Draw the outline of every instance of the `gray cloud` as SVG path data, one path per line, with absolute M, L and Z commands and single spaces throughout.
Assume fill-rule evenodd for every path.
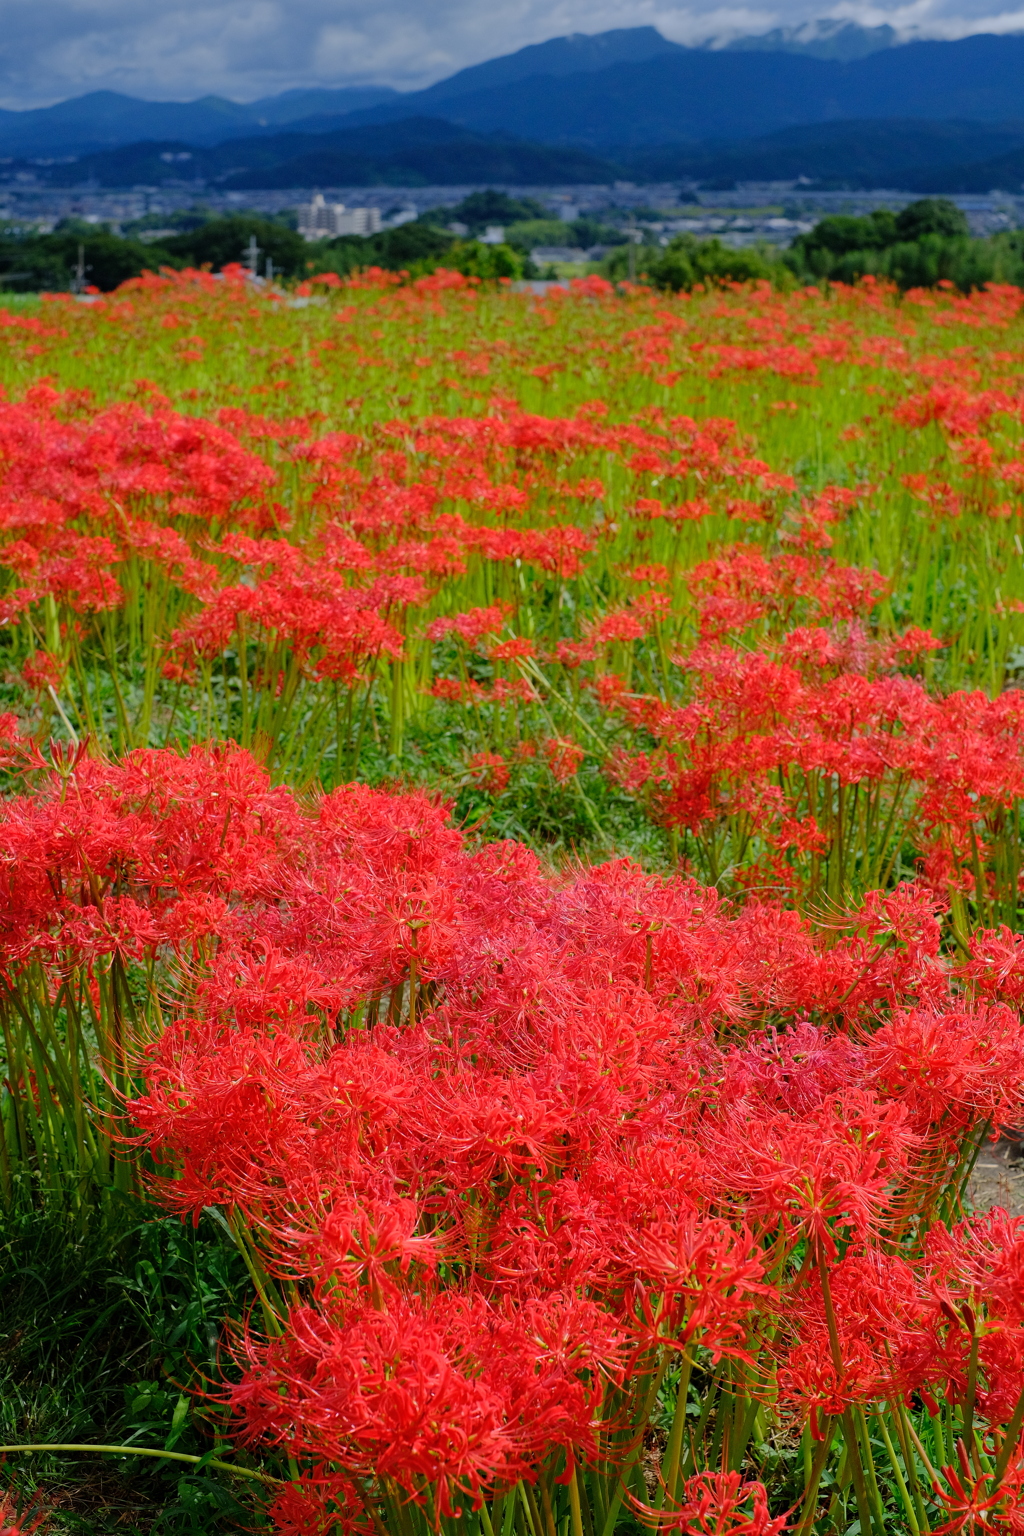
M 753 0 L 748 4 L 707 0 L 685 5 L 668 0 L 510 0 L 499 8 L 472 0 L 148 0 L 144 7 L 135 0 L 3 0 L 3 35 L 0 39 L 0 104 L 10 107 L 40 105 L 91 90 L 112 89 L 153 99 L 192 99 L 212 92 L 245 101 L 295 86 L 384 83 L 406 90 L 426 85 L 462 67 L 555 36 L 576 31 L 594 33 L 615 27 L 653 25 L 675 41 L 692 43 L 795 25 L 820 16 L 845 18 L 873 26 L 887 22 L 905 35 L 956 38 L 970 33 L 1024 31 L 1022 0 L 1001 11 L 989 0 L 824 0 Z

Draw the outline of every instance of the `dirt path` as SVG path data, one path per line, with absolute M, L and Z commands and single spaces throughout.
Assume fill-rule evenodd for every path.
M 969 1197 L 975 1209 L 981 1212 L 998 1205 L 1014 1216 L 1024 1215 L 1024 1162 L 1009 1167 L 1006 1160 L 1009 1146 L 1003 1142 L 996 1144 L 987 1144 L 980 1155 L 970 1182 Z

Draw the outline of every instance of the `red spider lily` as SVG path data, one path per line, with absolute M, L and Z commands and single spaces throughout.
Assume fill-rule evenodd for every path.
M 472 774 L 477 778 L 488 793 L 494 795 L 500 795 L 508 786 L 510 774 L 509 768 L 504 758 L 499 754 L 488 751 L 475 753 L 469 760 L 468 766 Z
M 1024 945 L 1020 935 L 1014 934 L 1004 925 L 998 931 L 982 930 L 971 936 L 968 946 L 970 958 L 959 967 L 960 974 L 983 996 L 1000 995 L 1012 1004 L 1018 1005 L 1024 995 Z
M 388 1313 L 351 1313 L 342 1321 L 307 1309 L 291 1314 L 285 1338 L 265 1346 L 246 1340 L 243 1354 L 254 1367 L 230 1395 L 251 1436 L 270 1437 L 297 1453 L 335 1462 L 351 1474 L 392 1478 L 411 1493 L 422 1476 L 434 1485 L 440 1514 L 454 1515 L 460 1495 L 477 1502 L 489 1487 L 517 1482 L 542 1447 L 591 1441 L 596 1388 L 584 1385 L 579 1374 L 608 1352 L 614 1357 L 614 1335 L 606 1329 L 584 1349 L 577 1341 L 567 1359 L 560 1345 L 560 1303 L 537 1304 L 516 1321 L 467 1298 L 444 1307 L 439 1297 L 428 1313 L 413 1301 L 394 1301 Z M 591 1327 L 599 1321 L 592 1308 Z
M 934 1014 L 926 1010 L 901 1011 L 873 1034 L 865 1053 L 865 1067 L 881 1096 L 895 1096 L 907 1109 L 914 1128 L 945 1128 L 952 1145 L 958 1142 L 966 1125 L 988 1120 L 1012 1123 L 1023 1107 L 1016 1090 L 1023 1061 L 1018 1019 L 1005 1006 L 981 1007 Z
M 913 1265 L 898 1257 L 872 1249 L 850 1252 L 826 1272 L 817 1268 L 806 1284 L 794 1284 L 787 1292 L 780 1312 L 778 1381 L 781 1398 L 815 1421 L 815 1415 L 840 1415 L 852 1404 L 868 1404 L 897 1394 L 904 1395 L 935 1378 L 935 1354 Z
M 916 1140 L 906 1124 L 907 1116 L 901 1106 L 884 1107 L 861 1089 L 851 1089 L 834 1097 L 798 1120 L 765 1110 L 746 1119 L 731 1108 L 716 1131 L 715 1146 L 709 1150 L 730 1183 L 745 1195 L 748 1215 L 786 1232 L 792 1242 L 803 1235 L 832 1262 L 840 1234 L 862 1240 L 876 1230 L 887 1186 L 902 1175 Z
M 326 1536 L 340 1529 L 347 1536 L 368 1536 L 374 1529 L 370 1516 L 366 1513 L 356 1484 L 348 1478 L 335 1473 L 304 1477 L 301 1482 L 290 1482 L 271 1504 L 267 1512 L 280 1536 Z
M 585 754 L 583 749 L 573 742 L 557 739 L 550 739 L 542 745 L 553 776 L 558 783 L 567 782 L 575 777 Z
M 490 647 L 489 654 L 492 660 L 511 660 L 530 659 L 536 655 L 536 647 L 534 642 L 526 637 L 513 637 Z
M 994 702 L 979 694 L 952 694 L 940 702 L 910 680 L 864 675 L 895 653 L 849 628 L 845 634 L 807 629 L 791 631 L 782 639 L 779 661 L 722 645 L 701 645 L 684 660 L 694 682 L 691 702 L 669 705 L 655 697 L 598 689 L 602 701 L 660 740 L 659 753 L 613 760 L 612 772 L 619 782 L 650 793 L 655 810 L 667 823 L 690 832 L 702 857 L 724 827 L 742 850 L 754 836 L 767 848 L 799 851 L 804 863 L 769 862 L 781 889 L 812 897 L 839 852 L 835 832 L 841 797 L 855 790 L 899 818 L 900 835 L 917 841 L 927 883 L 943 893 L 970 890 L 983 911 L 997 893 L 993 875 L 983 873 L 990 857 L 987 841 L 1024 789 L 1023 763 L 1012 731 L 1020 706 L 1009 694 Z M 763 602 L 715 595 L 714 610 L 726 628 L 768 616 Z M 865 845 L 857 857 L 884 861 L 892 855 Z M 982 870 L 981 882 L 968 872 L 976 862 Z M 822 800 L 822 779 L 830 788 Z
M 168 1029 L 140 1063 L 148 1086 L 131 1111 L 149 1146 L 180 1169 L 160 1190 L 182 1213 L 225 1204 L 247 1222 L 274 1274 L 305 1280 L 314 1299 L 272 1344 L 249 1335 L 233 1400 L 249 1431 L 358 1478 L 380 1469 L 418 1499 L 425 1477 L 449 1509 L 527 1475 L 554 1444 L 584 1462 L 595 1454 L 606 1389 L 663 1345 L 684 1353 L 692 1342 L 739 1361 L 754 1359 L 759 1316 L 777 1314 L 778 1389 L 796 1414 L 839 1414 L 846 1405 L 945 1381 L 962 1393 L 969 1350 L 936 1301 L 971 1296 L 996 1272 L 988 1248 L 937 1247 L 926 1271 L 883 1247 L 904 1216 L 896 1190 L 948 1140 L 952 1089 L 922 1094 L 916 1047 L 899 1045 L 906 1020 L 922 1030 L 930 1016 L 923 1002 L 855 1038 L 807 1023 L 743 1035 L 748 1022 L 776 1015 L 792 996 L 881 963 L 932 976 L 931 907 L 897 893 L 889 907 L 870 901 L 859 921 L 875 935 L 903 934 L 907 951 L 833 938 L 823 950 L 799 921 L 768 908 L 728 916 L 714 894 L 688 882 L 655 880 L 623 861 L 553 886 L 514 844 L 467 855 L 430 802 L 353 787 L 326 798 L 268 887 L 268 905 L 237 926 L 182 1022 Z M 928 1071 L 967 1072 L 954 1119 L 968 1129 L 1004 1100 L 1018 1057 L 985 1055 L 999 1006 L 963 1012 L 964 1046 L 954 1049 L 949 1001 L 929 1036 L 945 1051 Z M 1006 1416 L 1017 1334 L 997 1290 L 985 1306 L 978 1404 Z M 765 1273 L 804 1238 L 829 1274 L 830 1323 L 820 1269 L 773 1287 Z M 391 986 L 390 1022 L 335 1037 L 329 1022 Z M 402 1000 L 402 979 L 435 989 L 416 1010 Z M 573 1377 L 581 1360 L 592 1360 L 597 1376 Z M 545 1406 L 549 1378 L 562 1418 Z M 714 1040 L 741 1024 L 728 1047 Z
M 739 1472 L 699 1473 L 687 1479 L 675 1506 L 657 1511 L 640 1511 L 641 1517 L 655 1529 L 677 1531 L 688 1536 L 776 1536 L 787 1527 L 788 1515 L 770 1516 L 765 1486 L 758 1482 L 744 1483 Z
M 500 633 L 511 610 L 511 605 L 501 604 L 487 608 L 473 609 L 465 613 L 439 618 L 430 625 L 427 632 L 430 639 L 440 639 L 445 633 L 454 632 L 469 641 L 477 641 L 487 635 Z
M 21 674 L 29 688 L 40 693 L 51 689 L 60 690 L 66 668 L 58 658 L 46 652 L 34 652 L 22 665 Z
M 942 1466 L 941 1473 L 945 1486 L 935 1478 L 933 1485 L 934 1493 L 951 1519 L 936 1528 L 936 1536 L 947 1536 L 956 1532 L 996 1531 L 1015 1536 L 1024 1528 L 1024 1501 L 1021 1496 L 1020 1469 L 1016 1466 L 1011 1475 L 999 1478 L 977 1473 L 971 1466 L 962 1440 L 957 1440 L 958 1466 Z
M 994 1424 L 1010 1421 L 1020 1398 L 1024 1365 L 1024 1305 L 1021 1276 L 1024 1259 L 1024 1223 L 995 1208 L 986 1218 L 976 1216 L 952 1229 L 937 1228 L 929 1237 L 922 1281 L 930 1299 L 931 1326 L 947 1392 L 962 1401 L 968 1390 L 972 1337 L 980 1371 L 977 1393 L 978 1404 Z
M 45 1530 L 47 1511 L 40 1506 L 24 1508 L 16 1502 L 13 1494 L 7 1493 L 0 1500 L 0 1536 L 29 1536 L 36 1531 Z
M 654 1307 L 644 1299 L 639 1335 L 645 1344 L 666 1341 L 675 1349 L 686 1350 L 695 1338 L 716 1354 L 742 1349 L 751 1309 L 773 1289 L 764 1283 L 764 1262 L 749 1231 L 736 1232 L 725 1222 L 706 1220 L 689 1213 L 675 1223 L 662 1222 L 653 1224 L 625 1244 L 633 1273 L 651 1285 L 657 1301 Z

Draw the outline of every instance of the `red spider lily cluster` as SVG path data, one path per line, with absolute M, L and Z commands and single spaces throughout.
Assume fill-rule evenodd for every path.
M 321 409 L 270 417 L 239 405 L 217 406 L 213 420 L 179 414 L 151 380 L 133 381 L 134 402 L 99 406 L 88 390 L 35 384 L 4 410 L 0 426 L 7 619 L 20 622 L 15 652 L 26 682 L 44 698 L 63 691 L 76 728 L 119 747 L 152 740 L 170 703 L 172 723 L 188 714 L 180 686 L 211 695 L 194 713 L 240 739 L 280 732 L 313 704 L 317 684 L 373 686 L 396 706 L 388 735 L 400 748 L 403 720 L 421 712 L 421 682 L 440 684 L 437 697 L 500 703 L 526 698 L 522 663 L 549 656 L 557 669 L 596 669 L 690 623 L 677 577 L 737 531 L 756 532 L 766 545 L 795 539 L 806 553 L 827 545 L 876 488 L 861 477 L 799 497 L 795 476 L 766 459 L 734 417 L 677 413 L 652 404 L 613 420 L 604 401 L 590 398 L 562 417 L 527 410 L 494 390 L 465 414 L 365 421 L 358 431 L 334 431 Z M 912 296 L 890 334 L 867 334 L 867 325 L 888 320 L 883 297 L 868 287 L 845 296 L 849 316 L 837 321 L 817 296 L 748 295 L 712 312 L 729 339 L 698 337 L 689 304 L 630 316 L 621 337 L 624 372 L 657 381 L 669 360 L 700 368 L 710 381 L 757 374 L 817 387 L 826 364 L 928 386 L 893 409 L 887 421 L 924 447 L 936 431 L 946 440 L 940 470 L 889 476 L 924 528 L 939 505 L 1002 521 L 1012 515 L 1021 459 L 1019 385 L 971 389 L 979 370 L 965 354 L 912 349 L 909 314 L 925 312 L 934 332 L 951 322 L 1004 330 L 1013 322 L 1020 295 L 1002 289 L 965 301 Z M 251 305 L 235 272 L 219 287 L 201 276 L 147 280 L 57 326 L 15 316 L 7 330 L 55 353 L 85 324 L 104 333 L 145 320 L 159 335 L 224 319 L 225 301 L 267 327 L 279 305 Z M 475 596 L 510 601 L 507 636 L 491 643 L 499 690 L 476 695 L 479 678 L 434 677 L 423 643 L 437 619 L 473 609 Z M 369 289 L 364 318 L 395 323 L 480 304 L 473 284 L 424 279 L 405 288 Z M 757 617 L 758 603 L 730 581 L 698 605 L 705 638 Z M 330 313 L 314 361 L 322 371 L 341 362 L 377 366 L 347 334 L 357 309 L 350 302 Z M 883 586 L 874 570 L 853 571 L 847 609 L 870 610 Z M 592 285 L 570 300 L 616 315 L 620 302 Z M 575 592 L 571 607 L 535 604 L 537 586 Z M 492 336 L 490 364 L 526 361 L 512 344 Z M 532 307 L 541 328 L 557 324 L 564 301 Z M 608 341 L 595 336 L 590 361 L 608 370 Z M 293 352 L 268 357 L 269 372 L 295 367 Z M 119 696 L 105 699 L 99 680 L 115 668 Z M 448 360 L 466 367 L 478 354 L 457 348 Z M 355 765 L 335 746 L 334 776 Z M 524 604 L 518 572 L 526 570 L 535 589 Z M 790 596 L 800 596 L 807 581 L 791 573 Z M 561 718 L 545 735 L 572 736 Z M 663 571 L 662 580 L 627 573 Z
M 965 932 L 964 896 L 986 920 L 1004 914 L 1012 921 L 1018 903 L 1017 807 L 1024 793 L 1020 693 L 1011 690 L 993 700 L 980 690 L 939 695 L 897 670 L 943 646 L 927 629 L 873 638 L 864 621 L 878 594 L 877 577 L 822 561 L 784 555 L 772 561 L 741 545 L 689 573 L 702 637 L 693 649 L 675 659 L 686 675 L 690 697 L 673 700 L 628 691 L 620 678 L 605 676 L 597 685 L 602 701 L 652 738 L 654 750 L 618 754 L 609 771 L 631 791 L 645 790 L 662 819 L 689 834 L 698 866 L 715 882 L 731 864 L 740 880 L 800 904 L 847 890 L 885 884 L 918 866 L 926 884 L 954 902 L 957 925 Z M 754 630 L 760 632 L 756 651 L 744 642 Z M 794 624 L 794 616 L 818 621 Z
M 891 296 L 877 283 L 834 294 L 745 291 L 670 300 L 593 281 L 535 302 L 448 274 L 303 285 L 299 318 L 234 272 L 147 278 L 96 304 L 3 321 L 13 383 L 0 409 L 0 605 L 12 711 L 0 721 L 0 851 L 1 1199 L 13 1201 L 22 1167 L 81 1214 L 97 1189 L 148 1190 L 189 1221 L 212 1211 L 245 1258 L 255 1301 L 229 1338 L 221 1401 L 237 1442 L 281 1474 L 271 1513 L 279 1532 L 611 1536 L 632 1522 L 698 1536 L 965 1531 L 1024 1532 L 1024 1220 L 969 1212 L 966 1183 L 986 1139 L 1024 1119 L 1020 914 L 1021 664 L 1021 294 Z M 578 804 L 611 849 L 591 796 L 611 794 L 661 835 L 662 873 L 620 857 L 550 866 L 522 842 L 473 838 L 489 817 L 539 785 L 557 808 Z M 65 352 L 118 335 L 145 340 L 147 373 L 98 398 L 61 370 Z M 830 421 L 836 460 L 808 472 L 799 432 L 805 399 L 841 379 L 861 390 L 857 416 Z M 244 328 L 247 373 L 210 400 L 182 380 Z M 457 742 L 434 784 L 421 764 L 430 732 Z M 425 789 L 358 783 L 368 765 Z
M 795 915 L 753 900 L 737 911 L 688 878 L 654 878 L 626 860 L 551 877 L 522 846 L 498 842 L 471 853 L 431 799 L 348 786 L 303 806 L 241 750 L 137 751 L 116 765 L 81 756 L 6 805 L 0 836 L 8 879 L 2 959 L 9 982 L 38 968 L 50 986 L 96 991 L 109 964 L 172 953 L 179 1015 L 135 1061 L 145 1087 L 127 1109 L 156 1163 L 177 1169 L 159 1182 L 163 1202 L 193 1219 L 215 1206 L 251 1254 L 264 1307 L 234 1344 L 240 1374 L 228 1394 L 244 1442 L 281 1447 L 310 1473 L 279 1505 L 286 1531 L 297 1499 L 323 1501 L 362 1529 L 390 1496 L 447 1518 L 528 1487 L 534 1500 L 586 1485 L 591 1501 L 650 1501 L 637 1461 L 660 1386 L 672 1384 L 680 1415 L 696 1382 L 728 1404 L 735 1456 L 768 1421 L 826 1446 L 851 1415 L 887 1409 L 910 1437 L 909 1402 L 954 1404 L 978 1430 L 974 1458 L 995 1515 L 1024 1505 L 1022 1224 L 1003 1215 L 954 1221 L 965 1167 L 990 1126 L 1019 1118 L 1024 1090 L 1024 1044 L 1015 1010 L 1022 965 L 998 933 L 978 933 L 961 962 L 942 959 L 935 901 L 917 887 L 875 896 L 846 915 L 846 930 L 821 936 Z M 668 1434 L 659 1472 L 664 1522 L 677 1529 L 780 1530 L 760 1487 L 693 1467 L 694 1448 Z M 962 1474 L 936 1467 L 930 1497 L 957 1498 Z
M 302 685 L 333 684 L 350 691 L 411 659 L 410 614 L 442 606 L 455 578 L 508 587 L 511 569 L 530 568 L 553 579 L 579 578 L 596 538 L 538 499 L 577 512 L 605 494 L 600 479 L 562 478 L 558 465 L 567 458 L 648 450 L 643 464 L 671 461 L 672 474 L 770 480 L 765 464 L 726 450 L 734 425 L 714 422 L 710 434 L 686 417 L 669 427 L 601 426 L 596 409 L 560 422 L 506 408 L 499 417 L 418 422 L 410 445 L 399 451 L 394 426 L 365 438 L 316 431 L 315 418 L 278 423 L 225 407 L 216 426 L 179 415 L 147 395 L 147 403 L 93 410 L 79 392 L 63 395 L 39 385 L 6 412 L 2 457 L 3 562 L 12 578 L 2 609 L 27 642 L 20 675 L 41 695 L 67 688 L 79 731 L 124 745 L 152 736 L 157 695 L 208 683 L 217 662 L 224 670 L 228 732 L 248 742 L 258 730 L 279 737 Z M 564 653 L 572 665 L 603 642 L 640 638 L 669 605 L 654 592 L 591 625 L 594 641 Z M 491 700 L 531 696 L 514 664 L 537 654 L 534 640 L 516 635 L 491 646 L 492 661 L 514 665 L 484 696 Z M 133 679 L 122 677 L 111 722 L 105 718 L 101 679 L 128 657 L 139 664 L 142 697 L 132 709 Z M 480 638 L 457 613 L 424 626 L 430 639 L 452 630 L 464 638 Z M 286 474 L 303 476 L 290 510 L 269 498 Z M 401 741 L 401 688 L 392 683 L 392 735 Z M 520 604 L 504 602 L 495 634 L 522 617 Z M 438 679 L 434 696 L 450 697 L 455 680 Z M 542 526 L 521 525 L 531 505 Z

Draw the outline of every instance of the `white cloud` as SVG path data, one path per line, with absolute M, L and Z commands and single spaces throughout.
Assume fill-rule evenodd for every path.
M 889 23 L 903 35 L 954 38 L 981 31 L 1001 33 L 1024 30 L 1024 10 L 991 11 L 992 0 L 848 0 L 776 0 L 764 6 L 706 0 L 684 5 L 670 0 L 511 0 L 500 9 L 476 0 L 151 0 L 143 7 L 135 0 L 3 0 L 4 27 L 0 45 L 0 103 L 11 108 L 38 105 L 103 87 L 155 99 L 192 99 L 211 92 L 246 101 L 294 86 L 387 83 L 407 90 L 428 84 L 468 65 L 571 31 L 594 33 L 616 27 L 653 25 L 674 41 L 693 43 L 796 25 L 818 17 L 844 18 L 872 26 Z

